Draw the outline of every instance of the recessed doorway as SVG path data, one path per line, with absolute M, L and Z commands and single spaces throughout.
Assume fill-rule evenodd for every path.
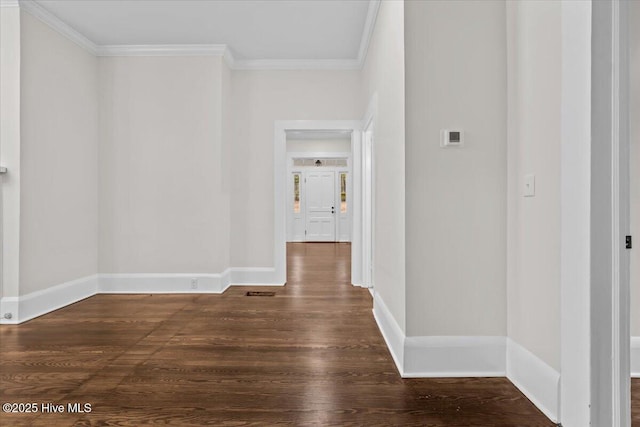
M 350 283 L 361 286 L 362 282 L 362 183 L 361 148 L 362 122 L 358 120 L 340 121 L 276 121 L 275 126 L 274 149 L 275 190 L 274 259 L 276 279 L 285 283 L 287 279 L 287 242 L 329 242 L 336 244 L 350 243 Z

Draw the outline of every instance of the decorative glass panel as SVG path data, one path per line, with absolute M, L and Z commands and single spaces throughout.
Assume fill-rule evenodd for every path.
M 304 166 L 327 167 L 346 167 L 348 166 L 346 158 L 293 158 L 293 166 L 296 167 Z
M 294 213 L 300 213 L 300 174 L 294 174 L 294 200 L 293 209 Z
M 341 173 L 340 176 L 340 187 L 341 201 L 340 212 L 342 213 L 346 213 L 347 211 L 347 184 L 346 186 L 347 173 Z

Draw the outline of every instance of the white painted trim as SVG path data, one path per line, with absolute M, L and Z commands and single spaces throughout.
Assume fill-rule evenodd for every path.
M 99 274 L 89 276 L 18 297 L 4 297 L 0 299 L 0 324 L 19 324 L 97 294 L 221 294 L 231 286 L 283 286 L 284 282 L 275 282 L 274 268 L 229 268 L 219 274 L 188 273 L 172 274 Z M 191 288 L 191 282 L 195 277 L 198 281 L 196 290 Z M 11 313 L 11 319 L 4 319 L 5 313 Z
M 556 414 L 565 427 L 577 427 L 590 425 L 591 380 L 591 296 L 588 284 L 591 279 L 591 117 L 591 2 L 565 2 L 561 3 L 562 29 L 562 58 L 561 135 L 560 158 L 561 182 L 560 281 L 560 372 L 560 405 Z
M 535 405 L 550 419 L 554 422 L 558 422 L 559 408 L 559 396 L 560 374 L 528 350 L 513 340 L 508 337 L 507 342 L 506 370 L 507 378 Z
M 32 0 L 20 0 L 19 2 L 21 9 L 27 12 L 81 47 L 96 56 L 98 49 L 97 45 L 83 35 L 55 16 L 36 2 Z
M 3 318 L 5 313 L 12 313 L 12 320 L 1 319 L 0 323 L 16 324 L 50 312 L 85 298 L 98 294 L 120 293 L 125 294 L 150 293 L 222 293 L 230 286 L 280 286 L 284 285 L 272 280 L 276 271 L 272 268 L 230 268 L 219 274 L 186 273 L 176 274 L 106 274 L 94 275 L 68 282 L 40 291 L 19 297 L 5 297 L 0 300 L 0 312 Z M 198 289 L 191 289 L 191 278 L 198 278 Z
M 234 55 L 232 50 L 229 46 L 225 46 L 224 55 L 223 53 L 223 58 L 230 69 L 235 69 L 236 65 L 235 64 L 235 55 Z
M 236 59 L 228 46 L 223 44 L 195 45 L 97 45 L 93 42 L 48 11 L 34 0 L 1 0 L 0 7 L 20 7 L 49 26 L 94 55 L 107 57 L 118 56 L 206 56 L 210 55 L 223 57 L 230 69 L 238 70 L 358 70 L 363 67 L 374 28 L 381 0 L 370 0 L 357 58 L 353 59 Z
M 239 70 L 359 70 L 361 67 L 357 59 L 323 59 L 319 60 L 307 59 L 268 59 L 240 60 L 236 59 L 234 62 L 234 69 Z
M 611 99 L 611 155 L 612 165 L 611 214 L 613 219 L 612 224 L 612 262 L 611 281 L 613 298 L 612 302 L 613 336 L 612 358 L 613 366 L 612 386 L 613 394 L 613 427 L 630 426 L 630 420 L 623 423 L 624 411 L 621 407 L 625 394 L 622 388 L 629 379 L 629 374 L 623 381 L 620 376 L 624 368 L 620 365 L 629 362 L 630 351 L 622 354 L 623 349 L 621 333 L 630 326 L 629 318 L 626 325 L 621 324 L 621 315 L 624 311 L 622 304 L 630 304 L 627 299 L 621 300 L 625 288 L 624 275 L 621 270 L 626 257 L 621 257 L 621 200 L 624 195 L 620 180 L 621 165 L 620 160 L 620 65 L 620 3 L 613 0 L 611 4 L 613 11 L 612 29 L 613 35 L 612 58 L 613 62 Z M 624 338 L 629 339 L 628 335 Z
M 630 344 L 631 353 L 630 358 L 631 378 L 640 378 L 640 337 L 631 337 Z
M 630 275 L 630 251 L 624 248 L 624 236 L 630 234 L 630 198 L 629 155 L 630 149 L 629 126 L 629 95 L 630 91 L 629 78 L 629 20 L 629 2 L 613 2 L 614 22 L 613 74 L 612 113 L 613 128 L 612 135 L 612 157 L 614 161 L 612 173 L 614 186 L 613 191 L 614 196 L 612 213 L 614 217 L 614 273 L 618 277 L 614 285 L 614 359 L 614 391 L 615 425 L 622 427 L 631 427 L 631 387 L 630 358 L 631 354 L 630 339 L 631 311 L 630 304 L 631 298 Z
M 293 159 L 299 158 L 308 159 L 346 159 L 348 166 L 324 166 L 321 170 L 335 173 L 335 184 L 337 184 L 339 179 L 338 174 L 342 172 L 347 172 L 349 177 L 347 190 L 350 206 L 347 213 L 348 217 L 349 239 L 340 239 L 341 232 L 340 225 L 340 212 L 336 208 L 335 223 L 335 242 L 344 243 L 352 243 L 353 213 L 353 185 L 352 181 L 354 176 L 352 172 L 352 154 L 350 150 L 349 152 L 286 152 L 287 176 L 287 186 L 286 193 L 288 198 L 286 210 L 287 231 L 286 242 L 306 242 L 306 238 L 301 239 L 293 237 L 293 213 L 290 205 L 292 198 L 293 184 L 291 180 L 292 174 L 298 171 L 306 178 L 306 173 L 312 171 L 317 171 L 316 166 L 293 166 Z M 306 188 L 302 191 L 301 198 L 303 205 L 301 212 L 302 217 L 306 217 L 306 208 L 303 203 L 306 203 Z M 336 202 L 339 195 L 336 192 Z
M 504 377 L 506 373 L 506 338 L 502 336 L 428 336 L 426 337 L 406 337 L 404 353 L 405 357 L 403 378 L 450 377 Z
M 0 7 L 3 8 L 15 7 L 19 7 L 19 1 L 17 0 L 0 0 Z
M 200 294 L 203 293 L 221 293 L 226 289 L 223 285 L 221 278 L 221 274 L 210 274 L 195 273 L 191 274 L 100 274 L 98 293 L 111 294 L 128 294 L 151 293 L 155 294 L 190 293 Z M 197 289 L 192 289 L 191 284 L 191 279 L 197 279 Z
M 16 324 L 25 322 L 34 318 L 51 312 L 96 294 L 98 289 L 98 275 L 92 275 L 86 277 L 71 281 L 39 291 L 33 292 L 23 296 L 17 297 L 5 297 L 0 300 L 0 311 L 1 315 L 0 320 L 0 324 Z M 11 319 L 5 319 L 5 313 L 11 313 Z
M 348 167 L 350 166 L 351 156 L 351 152 L 287 152 L 287 160 L 291 160 L 294 158 L 327 158 L 331 159 L 340 158 L 346 158 L 348 162 Z M 321 168 L 323 170 L 340 169 L 344 169 L 344 166 L 326 166 Z M 315 166 L 296 166 L 296 168 L 315 168 Z
M 18 324 L 22 322 L 19 316 L 19 307 L 20 297 L 2 297 L 0 300 L 0 324 Z
M 591 306 L 591 424 L 618 427 L 630 426 L 630 359 L 629 251 L 622 249 L 622 236 L 629 234 L 628 118 L 628 65 L 627 26 L 626 13 L 627 1 L 590 1 L 592 8 L 592 56 L 598 59 L 591 62 L 591 86 L 592 90 L 591 181 Z
M 375 25 L 381 2 L 381 0 L 370 0 L 366 19 L 358 52 L 357 60 L 360 68 L 364 67 L 372 35 L 374 31 Z
M 359 284 L 364 287 L 371 288 L 375 287 L 374 269 L 375 259 L 375 230 L 373 226 L 375 222 L 375 191 L 374 160 L 376 119 L 378 111 L 378 94 L 376 91 L 371 97 L 361 124 L 362 132 L 360 132 L 358 155 L 354 157 L 354 171 L 358 171 L 359 185 L 354 192 L 354 200 L 357 200 L 360 223 L 354 223 L 354 240 L 356 244 L 352 247 L 352 251 L 357 253 L 357 257 L 352 261 L 352 269 L 356 270 L 360 279 Z M 370 134 L 370 140 L 366 137 Z
M 404 378 L 404 359 L 405 337 L 404 333 L 379 294 L 374 291 L 373 300 L 373 316 L 392 356 L 399 374 Z
M 432 336 L 406 337 L 399 325 L 378 293 L 373 291 L 374 301 L 373 315 L 399 372 L 402 378 L 451 377 L 504 377 L 506 373 L 506 338 L 501 336 Z
M 281 286 L 285 283 L 276 281 L 274 268 L 236 268 L 227 268 L 221 273 L 206 274 L 198 273 L 161 274 L 99 274 L 100 285 L 97 293 L 124 293 L 128 294 L 145 293 L 192 293 L 196 294 L 207 293 L 222 293 L 231 286 Z M 191 279 L 198 279 L 197 289 L 192 289 Z
M 224 57 L 228 61 L 232 57 L 226 45 L 222 44 L 216 44 L 206 45 L 195 44 L 191 45 L 111 45 L 97 46 L 96 55 L 101 57 L 122 56 L 216 56 Z
M 305 131 L 309 130 L 318 131 L 352 131 L 352 140 L 355 133 L 360 131 L 360 120 L 280 120 L 274 122 L 274 250 L 274 283 L 286 283 L 286 239 L 287 223 L 286 219 L 287 199 L 287 182 L 288 176 L 286 144 L 286 131 Z M 356 225 L 357 218 L 353 218 L 352 226 Z
M 362 262 L 362 225 L 363 221 L 361 188 L 362 190 L 362 167 L 361 163 L 362 153 L 362 138 L 363 130 L 352 133 L 351 143 L 352 157 L 352 178 L 351 189 L 352 197 L 351 210 L 352 214 L 351 221 L 351 283 L 355 286 L 363 287 Z
M 285 285 L 285 280 L 279 280 L 279 278 L 276 274 L 275 268 L 243 268 L 235 267 L 230 269 L 230 286 L 281 286 Z

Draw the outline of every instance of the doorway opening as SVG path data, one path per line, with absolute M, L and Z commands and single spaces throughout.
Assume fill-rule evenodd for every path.
M 287 279 L 287 247 L 295 247 L 297 253 L 305 253 L 305 245 L 316 250 L 320 247 L 340 252 L 342 258 L 348 253 L 349 269 L 340 268 L 349 275 L 347 282 L 361 287 L 363 282 L 363 257 L 362 153 L 361 148 L 362 122 L 358 120 L 346 121 L 276 121 L 275 126 L 274 149 L 274 221 L 274 256 L 275 272 L 279 282 L 285 283 Z

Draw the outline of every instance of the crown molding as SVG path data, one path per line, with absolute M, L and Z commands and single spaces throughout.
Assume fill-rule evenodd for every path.
M 40 20 L 64 36 L 89 52 L 95 55 L 97 50 L 96 44 L 91 41 L 80 33 L 39 5 L 36 1 L 30 0 L 20 0 L 19 2 L 20 8 L 24 10 L 36 18 Z
M 375 26 L 376 21 L 380 6 L 382 0 L 370 0 L 367 15 L 364 26 L 360 45 L 357 60 L 361 69 L 364 65 Z
M 94 55 L 103 57 L 124 56 L 221 56 L 230 68 L 236 70 L 357 70 L 363 68 L 379 9 L 381 0 L 370 0 L 367 15 L 361 40 L 357 59 L 240 59 L 236 59 L 232 51 L 227 45 L 221 44 L 199 45 L 97 45 L 74 29 L 49 12 L 34 0 L 0 0 L 0 7 L 20 7 L 78 45 Z
M 19 1 L 17 0 L 0 0 L 0 8 L 19 7 Z
M 304 60 L 262 59 L 257 60 L 235 60 L 232 68 L 236 70 L 356 70 L 361 68 L 358 60 L 354 59 L 340 59 L 310 60 L 302 59 Z
M 230 69 L 235 69 L 236 67 L 236 62 L 235 57 L 230 47 L 226 46 L 225 50 L 224 51 L 223 58 L 227 65 Z
M 201 45 L 197 44 L 195 45 L 105 45 L 97 47 L 96 55 L 99 56 L 224 56 L 227 49 L 226 45 Z

